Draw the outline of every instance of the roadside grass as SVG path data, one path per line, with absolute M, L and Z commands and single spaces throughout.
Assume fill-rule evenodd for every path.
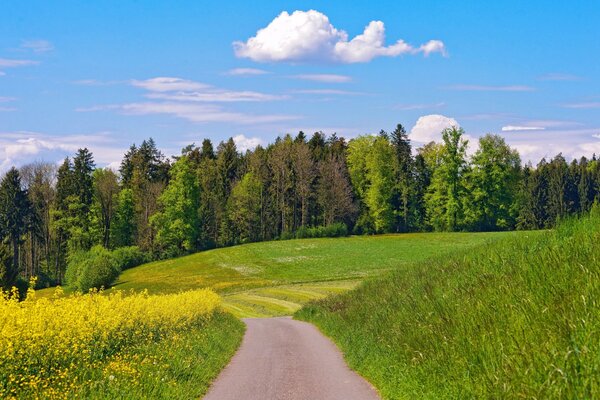
M 536 399 L 557 398 L 600 398 L 600 213 L 596 210 L 591 216 L 563 222 L 555 232 L 528 232 L 519 236 L 509 236 L 488 246 L 458 252 L 400 268 L 388 275 L 367 281 L 355 290 L 308 304 L 295 314 L 296 318 L 314 323 L 341 348 L 350 366 L 370 381 L 385 399 L 524 398 Z
M 144 346 L 130 348 L 120 355 L 98 368 L 81 373 L 92 383 L 80 386 L 80 388 L 72 397 L 91 399 L 135 399 L 148 398 L 181 399 L 201 398 L 208 390 L 212 382 L 227 364 L 239 346 L 245 329 L 243 323 L 228 313 L 219 312 L 214 315 L 210 322 L 177 336 Z
M 472 247 L 509 236 L 521 236 L 522 232 L 497 232 L 493 233 L 422 233 L 291 240 L 255 243 L 200 252 L 192 255 L 150 263 L 123 271 L 112 290 L 147 290 L 151 293 L 175 293 L 186 289 L 211 288 L 223 296 L 223 308 L 240 317 L 261 317 L 290 315 L 308 301 L 351 289 L 358 282 L 367 277 L 375 276 L 417 261 L 447 254 L 458 250 Z M 45 289 L 41 295 L 50 295 L 53 289 Z

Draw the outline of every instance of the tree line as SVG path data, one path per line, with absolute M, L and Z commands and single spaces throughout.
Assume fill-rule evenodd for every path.
M 522 165 L 518 152 L 508 146 L 502 137 L 490 134 L 480 138 L 477 150 L 469 157 L 464 131 L 456 127 L 443 130 L 441 143 L 432 142 L 414 150 L 404 128 L 399 124 L 393 131 L 358 137 L 347 142 L 344 138 L 317 132 L 308 139 L 302 131 L 297 136 L 285 135 L 267 146 L 240 153 L 231 138 L 215 147 L 208 138 L 199 146 L 192 144 L 170 159 L 160 152 L 152 138 L 130 147 L 124 156 L 119 171 L 96 167 L 91 152 L 84 148 L 58 166 L 48 163 L 36 163 L 9 170 L 0 182 L 0 276 L 3 286 L 13 285 L 21 278 L 37 276 L 41 285 L 62 284 L 69 261 L 98 245 L 110 250 L 133 246 L 154 258 L 166 258 L 205 249 L 242 243 L 307 236 L 429 231 L 477 231 L 550 228 L 562 217 L 587 211 L 600 194 L 600 163 L 595 156 L 567 162 L 561 154 L 533 165 Z

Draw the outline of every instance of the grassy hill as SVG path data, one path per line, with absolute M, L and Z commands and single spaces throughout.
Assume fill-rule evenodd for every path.
M 189 256 L 149 263 L 123 272 L 113 289 L 134 290 L 148 289 L 150 293 L 168 293 L 205 287 L 213 288 L 224 296 L 224 308 L 240 317 L 255 317 L 292 314 L 309 300 L 322 298 L 330 294 L 346 291 L 353 288 L 366 277 L 379 275 L 387 271 L 418 261 L 479 245 L 488 241 L 521 234 L 514 233 L 431 233 L 349 237 L 330 239 L 309 239 L 256 243 L 201 252 Z
M 400 268 L 388 276 L 366 282 L 355 290 L 308 305 L 295 316 L 312 322 L 338 343 L 350 365 L 374 384 L 385 399 L 500 398 L 600 398 L 600 216 L 597 211 L 593 216 L 565 222 L 557 231 L 506 238 L 493 245 L 416 263 L 410 268 Z

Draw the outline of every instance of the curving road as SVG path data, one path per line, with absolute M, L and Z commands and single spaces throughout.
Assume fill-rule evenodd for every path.
M 311 324 L 284 317 L 280 318 L 243 319 L 247 326 L 247 330 L 240 348 L 230 363 L 217 379 L 204 399 L 211 400 L 360 400 L 380 399 L 378 395 L 369 383 L 347 367 L 337 347 Z

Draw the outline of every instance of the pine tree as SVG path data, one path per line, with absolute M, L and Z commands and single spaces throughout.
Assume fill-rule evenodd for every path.
M 395 152 L 397 167 L 396 187 L 397 189 L 396 198 L 394 202 L 400 221 L 398 230 L 405 233 L 411 229 L 411 218 L 412 212 L 411 207 L 413 204 L 412 198 L 414 185 L 413 167 L 414 161 L 412 155 L 412 150 L 409 138 L 403 126 L 399 123 L 396 128 L 390 135 L 390 140 Z
M 17 169 L 13 167 L 9 170 L 0 183 L 0 242 L 8 242 L 12 248 L 12 261 L 9 265 L 9 268 L 4 272 L 3 283 L 4 287 L 9 287 L 15 284 L 19 273 L 19 245 L 21 244 L 23 235 L 31 228 L 30 220 L 32 212 L 32 206 L 28 197 L 27 191 L 22 188 L 20 175 Z

